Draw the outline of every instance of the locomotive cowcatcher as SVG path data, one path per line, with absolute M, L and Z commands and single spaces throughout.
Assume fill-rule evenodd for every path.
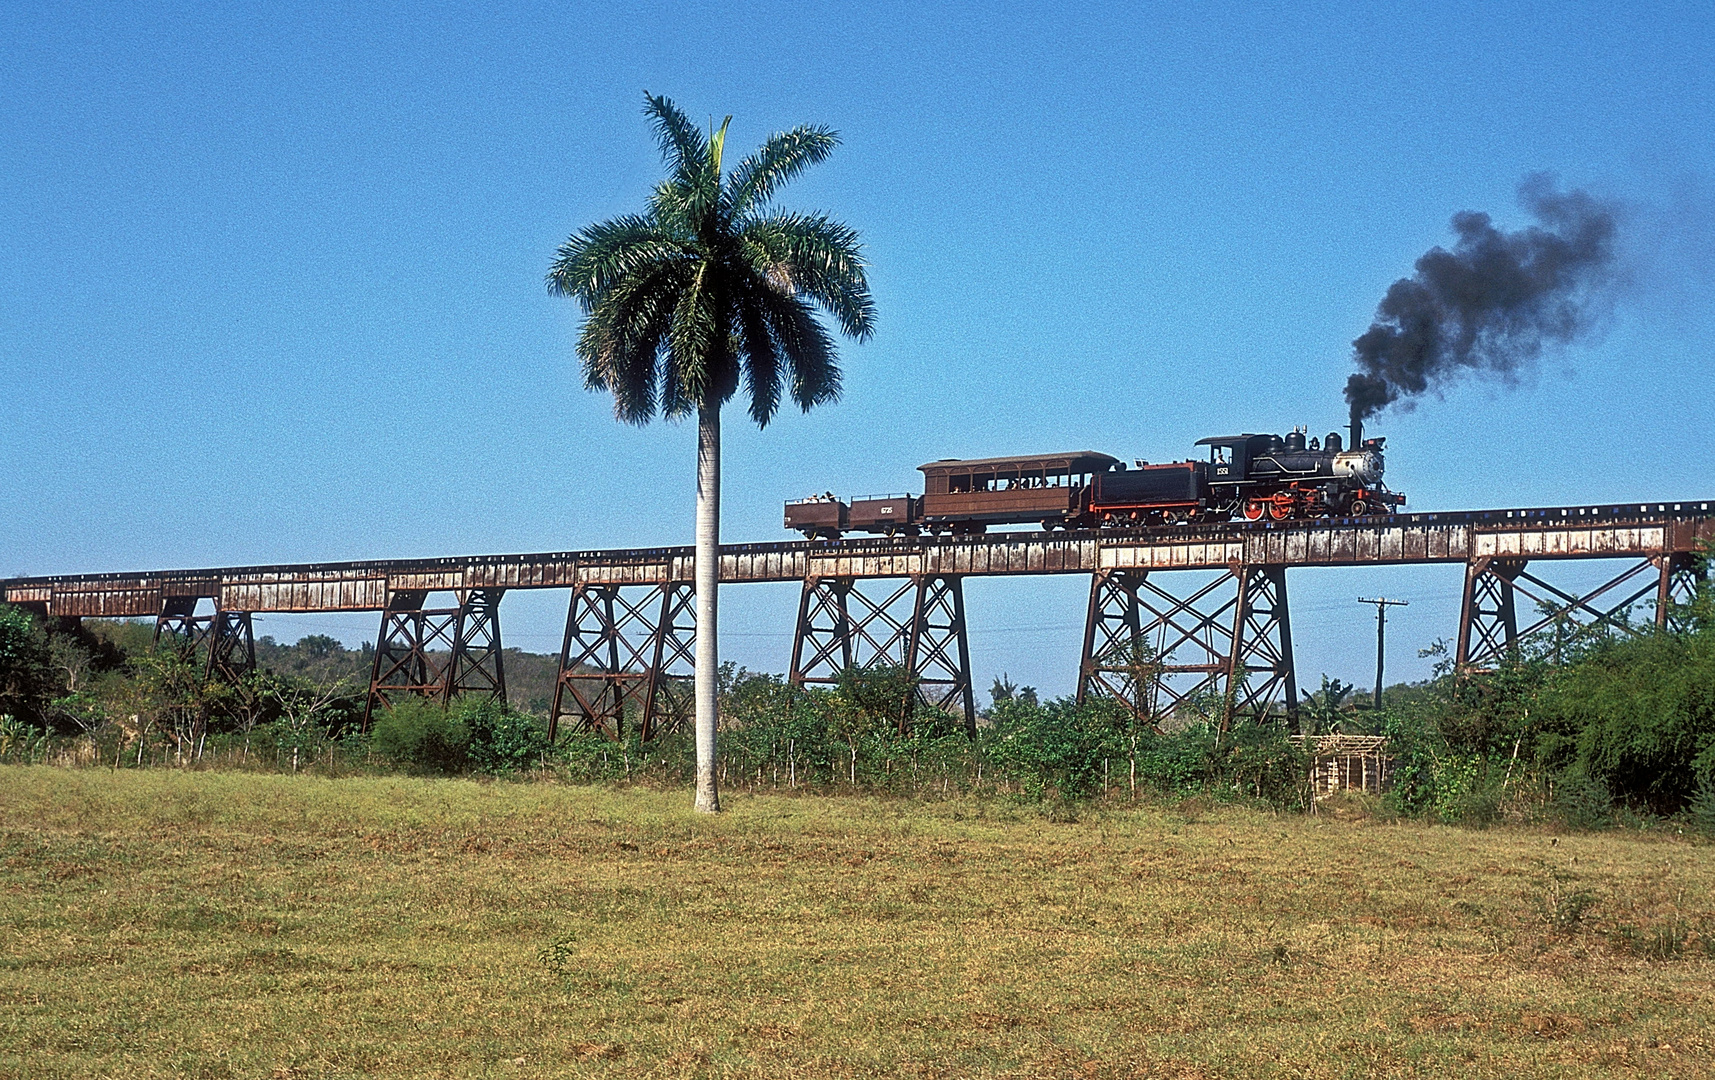
M 1366 516 L 1393 513 L 1406 499 L 1383 485 L 1385 439 L 1355 437 L 1355 448 L 1347 451 L 1338 432 L 1319 442 L 1298 428 L 1287 435 L 1253 434 L 1205 438 L 1196 445 L 1208 447 L 1208 459 L 1156 464 L 1139 461 L 1134 469 L 1108 454 L 1087 450 L 1053 454 L 967 460 L 946 459 L 918 466 L 925 478 L 924 493 L 875 496 L 843 502 L 830 493 L 785 504 L 785 525 L 812 538 L 835 538 L 848 531 L 894 535 L 982 533 L 992 525 L 1037 524 L 1045 530 L 1183 524 L 1214 521 Z

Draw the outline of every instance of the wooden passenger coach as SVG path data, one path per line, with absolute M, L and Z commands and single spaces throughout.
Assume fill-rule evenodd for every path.
M 943 460 L 918 466 L 925 475 L 925 494 L 922 500 L 923 521 L 930 527 L 951 526 L 957 531 L 982 532 L 988 523 L 1015 522 L 1025 517 L 1041 520 L 1047 526 L 1068 522 L 1087 513 L 1088 493 L 1094 476 L 1118 465 L 1118 458 L 1089 450 L 1055 454 L 968 460 Z

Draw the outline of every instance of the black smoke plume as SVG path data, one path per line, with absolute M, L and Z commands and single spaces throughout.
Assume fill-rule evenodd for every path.
M 1350 376 L 1344 392 L 1355 424 L 1396 401 L 1413 398 L 1473 370 L 1509 376 L 1538 357 L 1546 344 L 1570 342 L 1588 326 L 1593 307 L 1611 282 L 1616 226 L 1615 208 L 1578 189 L 1560 194 L 1549 176 L 1533 174 L 1519 186 L 1520 203 L 1540 224 L 1510 233 L 1495 229 L 1488 214 L 1468 211 L 1455 214 L 1451 224 L 1459 239 L 1451 252 L 1437 246 L 1416 260 L 1414 276 L 1396 281 L 1388 290 L 1369 329 L 1352 343 L 1358 372 Z

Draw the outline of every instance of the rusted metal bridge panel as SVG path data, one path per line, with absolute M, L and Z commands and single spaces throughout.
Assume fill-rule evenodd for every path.
M 1589 526 L 1585 527 L 1549 527 L 1534 529 L 1478 530 L 1473 535 L 1473 554 L 1478 557 L 1539 558 L 1619 557 L 1660 553 L 1667 550 L 1667 530 L 1661 526 Z
M 57 617 L 81 617 L 85 616 L 118 618 L 155 615 L 160 611 L 164 593 L 160 582 L 138 580 L 133 582 L 69 583 L 62 587 L 57 585 L 51 590 L 49 613 Z
M 386 576 L 368 577 L 319 576 L 312 574 L 261 574 L 257 575 L 235 575 L 233 579 L 222 583 L 218 591 L 221 608 L 259 612 L 375 611 L 386 606 L 388 580 Z

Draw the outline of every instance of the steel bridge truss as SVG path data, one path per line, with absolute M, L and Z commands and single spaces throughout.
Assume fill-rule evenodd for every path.
M 1529 559 L 1489 557 L 1472 559 L 1467 565 L 1455 659 L 1456 669 L 1462 676 L 1491 671 L 1529 646 L 1541 647 L 1556 662 L 1566 648 L 1596 635 L 1640 636 L 1650 627 L 1682 630 L 1687 608 L 1705 572 L 1697 556 L 1689 553 L 1663 553 L 1631 562 L 1615 575 L 1582 595 L 1569 592 L 1528 571 Z M 1633 617 L 1637 606 L 1652 596 L 1653 619 L 1642 624 Z M 1521 624 L 1517 605 L 1520 595 L 1535 605 L 1532 621 Z
M 796 687 L 837 684 L 844 671 L 886 666 L 901 669 L 915 685 L 921 701 L 928 706 L 963 715 L 968 730 L 974 731 L 976 719 L 961 574 L 920 574 L 899 578 L 863 579 L 880 584 L 874 595 L 859 587 L 856 578 L 840 576 L 804 578 L 794 638 L 789 683 Z M 909 717 L 900 716 L 901 733 L 908 731 Z
M 470 693 L 506 702 L 506 691 L 498 606 L 504 589 L 475 589 L 456 592 L 456 607 L 426 609 L 428 590 L 399 590 L 389 593 L 377 640 L 364 721 L 366 731 L 377 708 L 385 708 L 411 695 L 447 703 L 455 696 Z
M 1079 703 L 1103 697 L 1123 703 L 1137 718 L 1156 728 L 1195 717 L 1211 717 L 1225 728 L 1240 714 L 1263 715 L 1279 710 L 1293 717 L 1297 703 L 1285 567 L 1235 565 L 1183 596 L 1166 590 L 1144 570 L 1104 570 L 1093 574 L 1077 687 Z
M 694 712 L 695 592 L 691 582 L 673 581 L 651 586 L 581 583 L 573 587 L 549 722 L 549 740 L 557 737 L 561 717 L 573 718 L 578 730 L 596 731 L 613 738 L 623 738 L 628 724 L 635 724 L 643 740 L 686 727 Z
M 198 598 L 194 596 L 175 596 L 165 598 L 156 620 L 153 639 L 158 647 L 165 639 L 186 662 L 202 664 L 205 682 L 238 683 L 243 676 L 256 668 L 255 645 L 251 613 L 217 608 L 211 612 L 198 614 Z

